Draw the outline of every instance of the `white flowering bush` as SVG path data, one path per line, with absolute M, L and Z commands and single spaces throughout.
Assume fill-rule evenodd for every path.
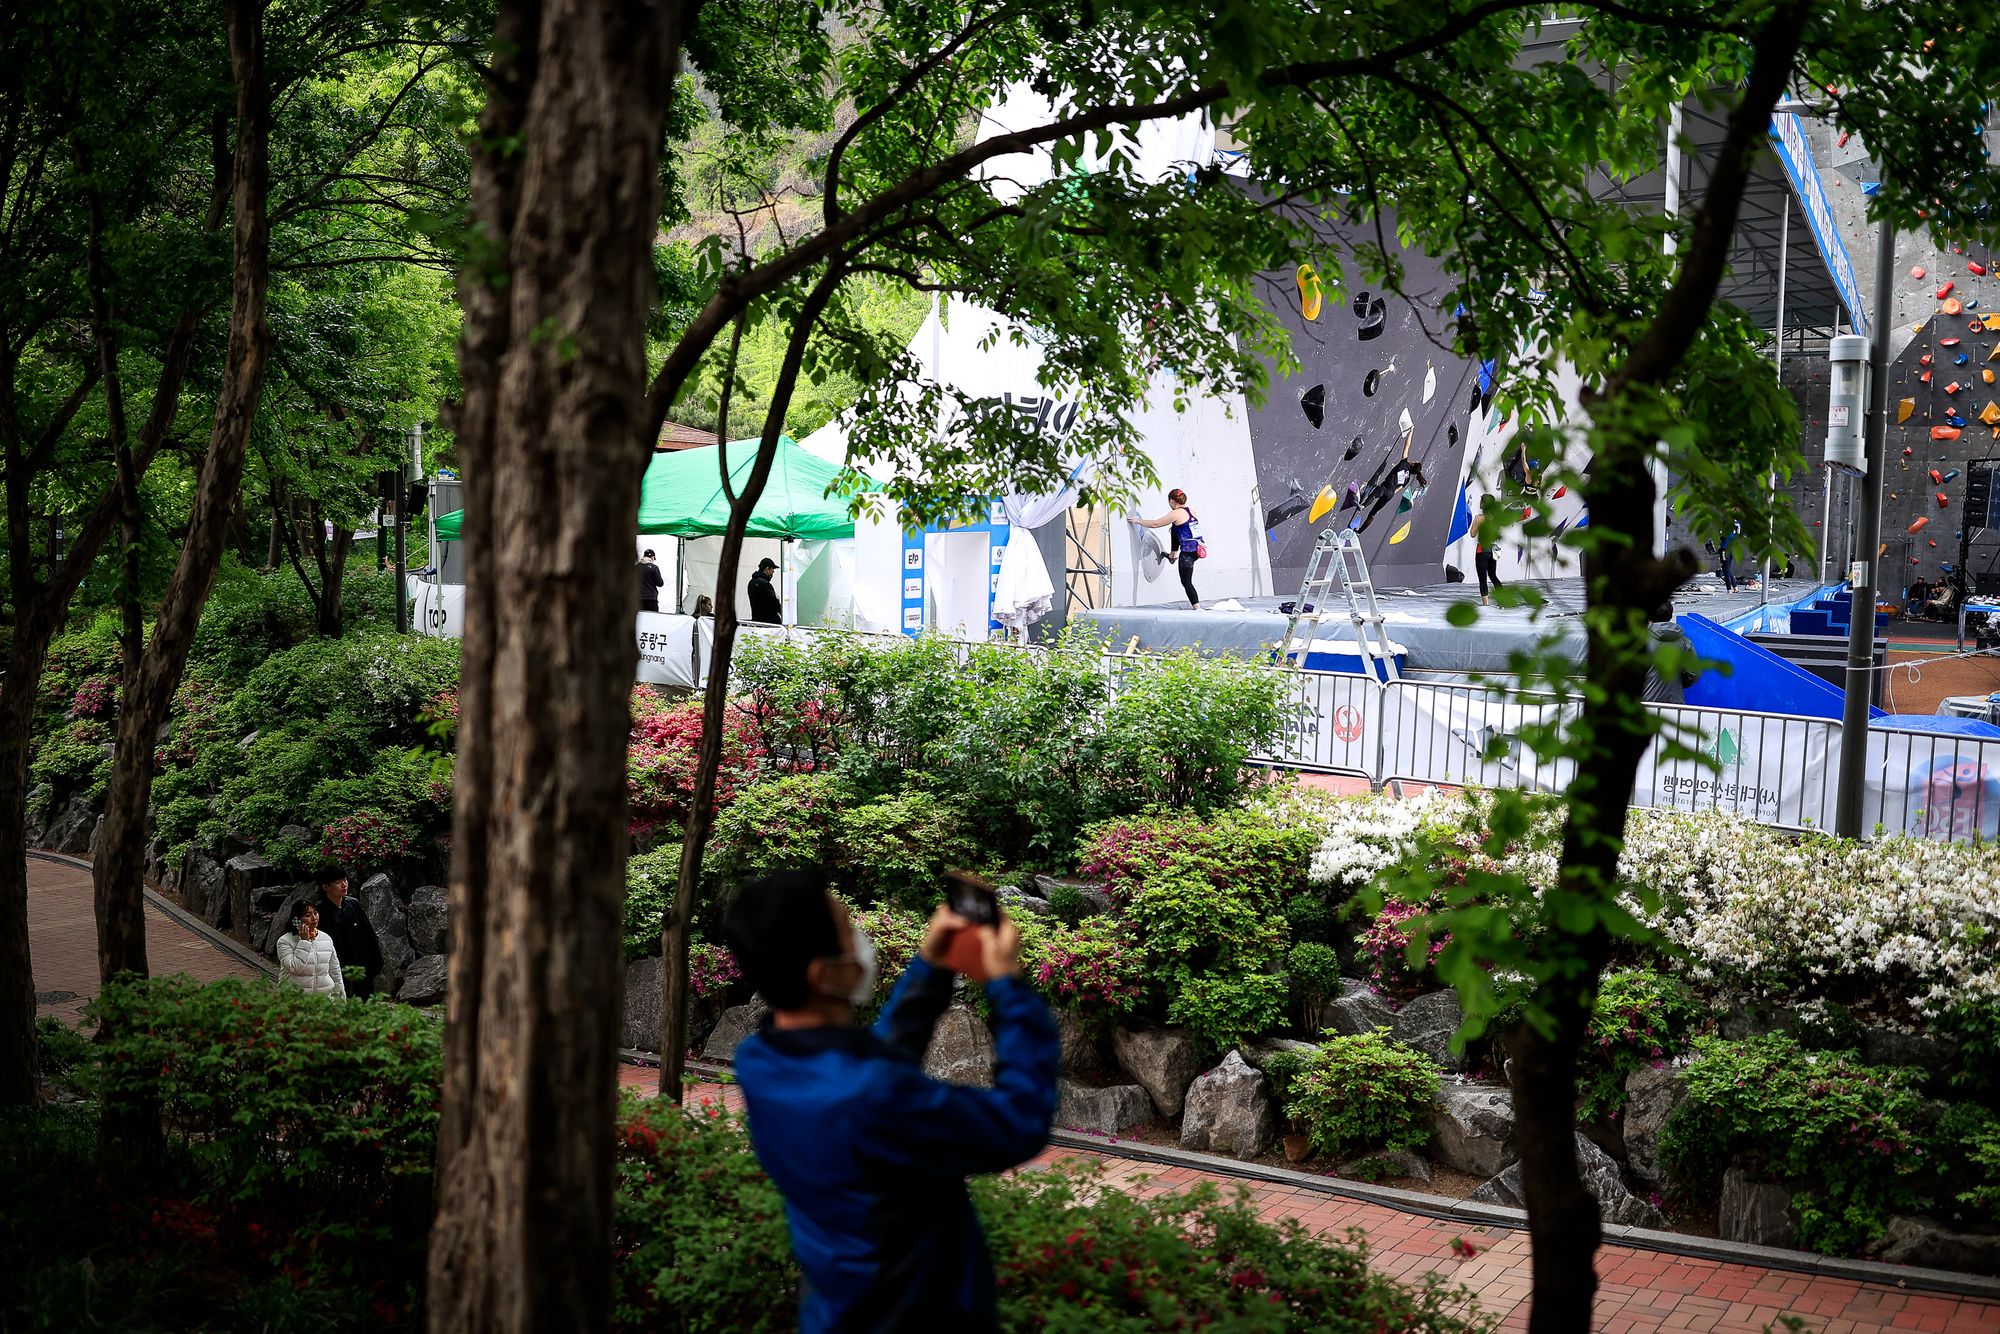
M 1430 791 L 1401 801 L 1387 796 L 1350 797 L 1325 801 L 1315 812 L 1323 823 L 1323 835 L 1310 864 L 1308 881 L 1317 888 L 1343 893 L 1365 886 L 1416 850 L 1422 833 L 1448 803 Z

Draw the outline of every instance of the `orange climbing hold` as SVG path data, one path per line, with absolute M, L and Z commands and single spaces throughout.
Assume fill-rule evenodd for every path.
M 1958 393 L 1963 386 L 1958 382 L 1953 381 L 1945 387 L 1945 394 L 1952 395 Z
M 1964 308 L 1962 302 L 1956 297 L 1946 299 L 1942 306 L 1942 313 L 1947 316 L 1957 316 L 1963 313 Z
M 1906 398 L 1899 400 L 1896 420 L 1900 424 L 1906 421 L 1913 415 L 1915 404 L 1913 399 Z
M 1920 531 L 1927 526 L 1929 521 L 1928 517 L 1920 517 L 1909 525 L 1907 531 L 1911 533 L 1915 533 Z
M 1947 441 L 1957 440 L 1961 435 L 1961 428 L 1940 425 L 1932 427 L 1930 433 L 1932 440 Z
M 1942 485 L 1943 479 L 1941 471 L 1933 468 L 1929 473 L 1930 478 L 1935 485 Z
M 1935 494 L 1935 500 L 1940 508 L 1948 507 L 1949 499 L 1946 493 L 1940 491 Z
M 1930 539 L 1928 543 L 1930 547 L 1934 548 L 1938 545 L 1935 539 Z

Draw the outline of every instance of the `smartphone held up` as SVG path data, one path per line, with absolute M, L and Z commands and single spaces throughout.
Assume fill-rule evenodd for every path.
M 946 905 L 952 912 L 973 925 L 955 930 L 941 959 L 945 966 L 975 982 L 989 980 L 983 934 L 1000 923 L 999 902 L 991 882 L 967 872 L 949 870 L 946 874 Z

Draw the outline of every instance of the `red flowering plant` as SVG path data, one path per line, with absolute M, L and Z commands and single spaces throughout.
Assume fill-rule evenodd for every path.
M 720 995 L 743 977 L 739 964 L 732 952 L 727 947 L 696 941 L 689 946 L 689 984 L 692 995 L 698 1000 L 706 1000 Z
M 171 712 L 172 726 L 169 738 L 156 749 L 156 761 L 161 768 L 193 764 L 206 747 L 223 739 L 229 731 L 228 712 L 230 697 L 223 689 L 207 679 L 189 674 L 177 690 Z
M 1386 901 L 1369 928 L 1360 937 L 1361 950 L 1370 960 L 1370 978 L 1377 989 L 1402 1001 L 1439 988 L 1434 966 L 1450 940 L 1450 933 L 1434 933 L 1420 954 L 1420 962 L 1411 962 L 1411 946 L 1418 936 L 1420 926 L 1430 917 L 1435 905 L 1392 900 Z
M 118 679 L 111 674 L 94 674 L 83 681 L 76 691 L 66 716 L 71 720 L 88 719 L 101 720 L 110 718 L 116 710 L 118 691 Z
M 641 684 L 632 691 L 633 723 L 627 758 L 628 805 L 632 836 L 638 838 L 662 826 L 684 823 L 694 788 L 703 729 L 700 702 L 668 703 L 652 688 Z M 733 709 L 725 717 L 722 756 L 717 778 L 716 807 L 726 806 L 751 776 L 762 753 L 753 728 Z
M 350 815 L 339 817 L 325 824 L 318 850 L 321 860 L 346 867 L 353 871 L 384 866 L 402 860 L 409 855 L 415 840 L 411 831 L 380 811 L 360 810 Z
M 1122 921 L 1095 915 L 1074 926 L 1055 925 L 1036 933 L 1032 953 L 1024 958 L 1024 973 L 1029 983 L 1052 1004 L 1070 1010 L 1089 1029 L 1102 1031 L 1138 1009 L 1146 996 L 1144 957 Z

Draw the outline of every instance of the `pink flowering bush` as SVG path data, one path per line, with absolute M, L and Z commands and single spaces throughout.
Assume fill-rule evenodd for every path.
M 1430 939 L 1420 965 L 1412 965 L 1409 954 L 1423 920 L 1429 917 L 1433 906 L 1390 900 L 1384 904 L 1369 928 L 1360 936 L 1361 951 L 1370 959 L 1370 976 L 1374 986 L 1390 996 L 1406 1000 L 1437 988 L 1435 965 L 1451 938 L 1449 933 L 1438 933 Z
M 703 731 L 700 703 L 668 704 L 650 686 L 637 686 L 633 693 L 633 722 L 627 757 L 627 786 L 631 833 L 636 837 L 685 821 L 693 792 Z M 715 800 L 718 809 L 732 801 L 753 771 L 762 748 L 755 744 L 753 732 L 733 710 L 726 718 Z
M 322 860 L 344 866 L 357 873 L 364 868 L 379 867 L 408 857 L 414 844 L 413 832 L 378 811 L 363 810 L 329 821 L 324 828 L 318 851 Z
M 1083 831 L 1079 869 L 1081 877 L 1101 883 L 1119 902 L 1127 901 L 1144 886 L 1194 875 L 1259 900 L 1285 898 L 1302 886 L 1320 834 L 1312 825 L 1276 817 L 1256 807 L 1222 812 L 1205 819 L 1190 813 L 1144 815 L 1098 823 Z
M 1116 1020 L 1137 1010 L 1146 995 L 1144 959 L 1124 925 L 1110 917 L 1091 917 L 1074 926 L 1054 925 L 1039 934 L 1032 957 L 1023 960 L 1026 978 L 1050 1003 L 1070 1010 L 1091 1029 L 1110 1028 Z
M 741 969 L 733 953 L 727 947 L 696 941 L 689 946 L 689 985 L 692 996 L 699 1000 L 708 1000 L 722 995 L 728 987 L 742 978 Z
M 101 720 L 111 718 L 116 708 L 119 684 L 115 676 L 107 674 L 96 674 L 85 679 L 75 693 L 66 717 L 72 720 L 86 719 Z

